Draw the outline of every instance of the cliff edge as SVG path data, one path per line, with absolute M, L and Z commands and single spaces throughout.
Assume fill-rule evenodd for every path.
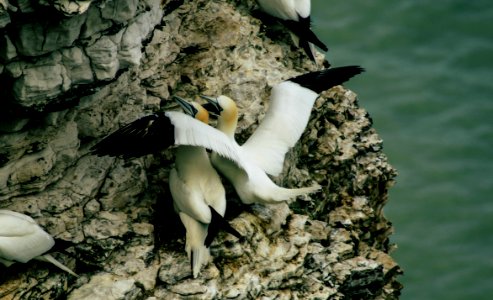
M 287 187 L 299 187 L 319 183 L 322 191 L 289 204 L 245 206 L 241 204 L 231 186 L 225 184 L 228 191 L 227 219 L 246 239 L 242 241 L 222 233 L 211 246 L 213 261 L 203 269 L 198 279 L 192 279 L 184 247 L 184 230 L 173 209 L 168 186 L 168 173 L 173 164 L 173 150 L 129 161 L 90 155 L 87 150 L 105 135 L 142 115 L 162 109 L 176 109 L 170 96 L 174 94 L 190 99 L 200 94 L 212 95 L 225 94 L 236 100 L 240 109 L 239 141 L 251 135 L 266 110 L 271 87 L 288 78 L 317 69 L 301 50 L 296 49 L 285 31 L 272 31 L 251 15 L 255 1 L 166 0 L 72 1 L 0 0 L 0 76 L 4 95 L 0 101 L 0 208 L 13 210 L 30 215 L 57 240 L 53 255 L 81 275 L 78 279 L 42 262 L 18 263 L 8 268 L 0 266 L 0 299 L 330 299 L 398 299 L 401 287 L 396 278 L 402 271 L 390 256 L 392 225 L 381 212 L 396 174 L 382 150 L 382 141 L 374 130 L 368 113 L 360 107 L 355 93 L 339 86 L 322 93 L 316 103 L 307 129 L 295 148 L 290 152 L 283 172 L 275 181 Z M 325 63 L 320 53 L 317 58 L 320 67 Z

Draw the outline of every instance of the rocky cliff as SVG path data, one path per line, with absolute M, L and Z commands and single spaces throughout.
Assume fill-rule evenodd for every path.
M 0 0 L 0 70 L 2 93 L 0 101 L 0 208 L 10 209 L 30 215 L 57 240 L 54 255 L 81 275 L 77 279 L 45 263 L 32 261 L 7 268 L 0 266 L 0 299 L 256 299 L 396 299 L 401 287 L 395 277 L 402 271 L 390 256 L 389 236 L 393 229 L 382 213 L 395 173 L 382 151 L 382 142 L 374 130 L 367 112 L 359 106 L 354 93 L 339 86 L 323 93 L 316 103 L 309 126 L 296 148 L 289 153 L 284 173 L 275 180 L 284 186 L 297 187 L 318 183 L 323 187 L 321 192 L 292 203 L 268 206 L 240 204 L 234 191 L 227 185 L 229 202 L 227 218 L 246 239 L 242 241 L 222 233 L 211 247 L 213 259 L 197 279 L 192 279 L 184 247 L 184 229 L 173 211 L 168 186 L 168 172 L 173 163 L 173 150 L 129 161 L 89 155 L 88 149 L 107 133 L 149 112 L 176 107 L 169 95 L 176 94 L 189 99 L 201 94 L 226 94 L 238 101 L 241 115 L 239 125 L 240 140 L 248 137 L 266 110 L 270 88 L 285 79 L 319 68 L 294 46 L 285 31 L 266 28 L 251 13 L 255 6 L 254 1 L 166 0 L 92 0 L 80 1 L 58 0 Z M 318 65 L 323 65 L 323 55 L 318 55 Z

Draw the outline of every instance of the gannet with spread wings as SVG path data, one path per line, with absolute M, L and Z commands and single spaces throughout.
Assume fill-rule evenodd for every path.
M 308 73 L 280 83 L 273 87 L 270 99 L 270 106 L 264 118 L 259 126 L 249 139 L 241 147 L 241 155 L 248 163 L 249 169 L 239 168 L 236 164 L 213 153 L 211 159 L 214 166 L 232 183 L 243 203 L 275 203 L 313 192 L 317 190 L 317 186 L 294 189 L 288 189 L 277 186 L 266 174 L 277 176 L 282 170 L 285 155 L 288 150 L 296 144 L 307 126 L 313 105 L 319 94 L 323 91 L 346 81 L 364 70 L 358 66 L 347 66 Z M 217 128 L 223 132 L 235 143 L 235 134 L 238 118 L 238 110 L 234 101 L 226 96 L 222 95 L 216 98 L 201 96 L 210 102 L 204 106 L 212 113 L 218 115 L 218 121 Z

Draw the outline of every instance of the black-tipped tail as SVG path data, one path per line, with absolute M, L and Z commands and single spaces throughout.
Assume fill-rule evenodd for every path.
M 221 230 L 223 230 L 233 235 L 239 239 L 242 239 L 242 235 L 232 227 L 231 226 L 221 215 L 210 206 L 208 207 L 211 209 L 212 217 L 211 222 L 209 225 L 208 229 L 208 233 L 204 243 L 206 247 L 211 247 L 209 246 L 213 243 L 212 242 L 219 232 Z
M 341 67 L 333 68 L 324 69 L 324 70 L 307 73 L 290 79 L 288 80 L 296 83 L 317 93 L 318 94 L 334 86 L 339 85 L 347 81 L 351 78 L 360 73 L 364 72 L 364 68 L 357 66 L 345 66 Z

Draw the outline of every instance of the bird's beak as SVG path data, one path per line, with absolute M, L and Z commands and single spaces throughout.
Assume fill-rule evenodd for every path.
M 173 96 L 173 97 L 178 104 L 182 107 L 185 113 L 193 117 L 198 113 L 198 110 L 192 105 L 184 99 L 178 96 L 174 95 Z
M 209 103 L 202 105 L 212 116 L 217 117 L 219 116 L 222 110 L 222 108 L 219 104 L 217 99 L 208 96 L 202 95 L 199 96 L 207 101 Z

